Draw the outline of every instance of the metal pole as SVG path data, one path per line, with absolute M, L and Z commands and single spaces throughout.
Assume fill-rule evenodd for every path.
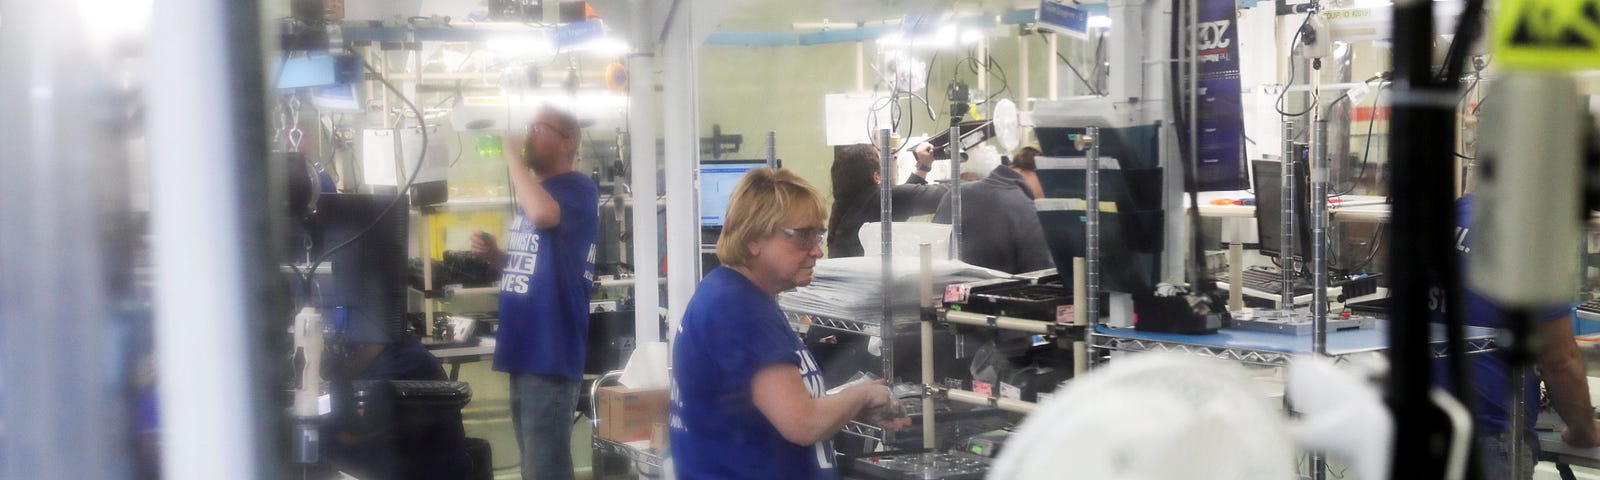
M 1199 0 L 1187 0 L 1188 22 L 1187 27 L 1189 56 L 1188 60 L 1189 74 L 1189 105 L 1187 109 L 1189 141 L 1189 161 L 1193 162 L 1195 170 L 1194 175 L 1195 184 L 1189 187 L 1199 191 L 1199 168 L 1201 164 L 1198 145 L 1199 131 L 1199 55 Z M 1202 273 L 1197 271 L 1191 274 L 1189 278 L 1197 280 L 1201 277 Z M 1194 231 L 1190 235 L 1199 236 L 1202 232 Z M 1196 204 L 1194 208 L 1198 209 L 1200 205 Z M 1195 267 L 1204 267 L 1202 263 Z M 1199 288 L 1198 284 L 1191 287 Z M 1197 252 L 1197 257 L 1202 254 Z
M 880 129 L 879 134 L 881 183 L 880 181 L 880 250 L 882 281 L 881 308 L 882 306 L 879 334 L 882 345 L 882 354 L 883 378 L 891 386 L 896 383 L 894 372 L 894 346 L 897 335 L 895 329 L 891 297 L 892 287 L 892 250 L 892 198 L 893 150 L 890 143 L 892 131 L 888 129 Z M 884 444 L 892 443 L 895 435 L 892 430 L 884 429 Z
M 883 180 L 880 184 L 880 251 L 883 294 L 881 296 L 881 309 L 880 335 L 883 345 L 883 377 L 890 384 L 894 384 L 893 367 L 893 359 L 894 331 L 892 302 L 889 293 L 892 289 L 892 194 L 893 150 L 890 144 L 891 129 L 880 129 L 879 134 L 880 158 L 880 175 Z
M 1055 322 L 969 312 L 956 310 L 944 312 L 944 319 L 947 323 L 989 328 L 995 330 L 1015 331 L 1039 334 L 1052 334 Z
M 1241 311 L 1244 307 L 1242 279 L 1244 249 L 1242 244 L 1236 241 L 1229 243 L 1228 258 L 1229 292 L 1228 307 L 1229 311 Z M 1225 219 L 1225 223 L 1231 219 Z
M 951 180 L 950 198 L 952 230 L 951 257 L 958 260 L 964 260 L 962 253 L 963 237 L 963 217 L 961 195 L 961 164 L 962 148 L 960 137 L 959 116 L 953 116 L 951 120 L 950 139 L 948 150 L 950 154 Z
M 1320 72 L 1312 67 L 1308 72 L 1310 88 L 1306 94 L 1311 101 L 1312 120 L 1309 124 L 1310 149 L 1306 165 L 1312 178 L 1310 197 L 1312 213 L 1312 250 L 1309 254 L 1311 276 L 1313 277 L 1312 315 L 1313 329 L 1313 353 L 1326 354 L 1326 316 L 1325 267 L 1321 259 L 1326 244 L 1324 231 L 1326 210 L 1325 187 L 1326 167 L 1319 157 L 1325 154 L 1322 136 L 1325 126 L 1320 118 L 1317 90 L 1320 86 Z M 1310 454 L 1310 479 L 1323 480 L 1327 473 L 1325 453 L 1313 450 Z M 1292 296 L 1292 283 L 1286 283 L 1281 288 Z M 1316 65 L 1317 60 L 1313 60 L 1311 65 Z M 1319 174 L 1324 180 L 1318 180 Z
M 943 390 L 947 397 L 952 401 L 978 406 L 988 406 L 1005 411 L 1024 414 L 1031 414 L 1038 408 L 1036 403 L 1004 398 L 997 398 L 976 393 L 968 390 L 952 389 Z
M 1510 367 L 1510 377 L 1508 382 L 1512 397 L 1511 405 L 1507 416 L 1509 420 L 1507 431 L 1510 435 L 1510 441 L 1507 450 L 1514 478 L 1519 478 L 1520 473 L 1526 468 L 1524 454 L 1525 430 L 1529 428 L 1526 424 L 1526 419 L 1524 414 L 1527 410 L 1527 400 L 1525 390 L 1527 386 L 1527 362 L 1513 363 Z M 1528 318 L 1519 318 L 1511 321 L 1528 321 Z M 1516 338 L 1517 341 L 1525 341 L 1528 337 Z
M 1311 268 L 1313 291 L 1312 311 L 1313 317 L 1313 352 L 1326 355 L 1326 324 L 1328 316 L 1327 279 L 1327 266 L 1326 261 L 1328 213 L 1326 196 L 1328 175 L 1328 168 L 1324 156 L 1326 152 L 1326 141 L 1321 134 L 1327 126 L 1326 119 L 1314 118 L 1311 133 L 1312 154 L 1309 163 L 1311 178 L 1312 241 Z M 1314 104 L 1312 109 L 1314 116 L 1317 109 Z
M 1087 269 L 1085 258 L 1073 258 L 1072 262 L 1073 272 L 1072 280 L 1074 300 L 1074 315 L 1073 324 L 1087 328 L 1083 338 L 1074 339 L 1072 344 L 1073 366 L 1073 378 L 1085 374 L 1089 369 L 1093 361 L 1089 354 L 1088 341 L 1093 334 L 1093 326 L 1098 323 L 1098 319 L 1088 319 L 1084 299 L 1088 298 L 1087 291 L 1085 273 Z
M 1089 322 L 1097 322 L 1100 316 L 1099 312 L 1098 295 L 1100 287 L 1099 282 L 1099 255 L 1100 227 L 1099 142 L 1100 128 L 1091 126 L 1086 129 L 1088 145 L 1086 171 L 1085 175 L 1086 217 L 1085 223 L 1086 235 L 1085 277 L 1086 281 L 1085 293 L 1086 317 Z
M 1431 314 L 1428 290 L 1434 286 L 1445 288 L 1445 325 L 1459 323 L 1459 310 L 1452 299 L 1456 287 L 1448 270 L 1457 260 L 1452 240 L 1453 216 L 1440 213 L 1452 210 L 1448 151 L 1437 147 L 1451 143 L 1456 92 L 1432 80 L 1435 74 L 1432 67 L 1434 28 L 1433 2 L 1396 2 L 1393 9 L 1392 76 L 1389 158 L 1392 166 L 1390 193 L 1392 200 L 1390 256 L 1390 318 L 1409 320 L 1428 318 Z M 1447 460 L 1438 446 L 1448 442 L 1448 434 L 1437 421 L 1437 409 L 1429 398 L 1436 362 L 1431 358 L 1429 324 L 1419 321 L 1390 321 L 1390 373 L 1386 380 L 1386 399 L 1395 418 L 1394 459 L 1390 478 L 1444 478 Z
M 1285 119 L 1283 123 L 1283 154 L 1280 171 L 1280 242 L 1281 280 L 1283 284 L 1280 293 L 1280 309 L 1287 315 L 1293 311 L 1294 299 L 1292 286 L 1296 277 L 1294 261 L 1296 241 L 1295 232 L 1294 205 L 1296 201 L 1294 175 L 1296 149 L 1293 141 L 1294 121 Z
M 921 357 L 921 380 L 925 392 L 934 385 L 933 319 L 924 317 L 920 323 Z M 920 266 L 919 283 L 919 304 L 924 312 L 929 312 L 934 306 L 932 295 L 932 254 L 931 243 L 922 243 L 919 247 Z M 923 444 L 924 448 L 935 448 L 936 440 L 936 419 L 934 414 L 936 407 L 933 397 L 926 394 L 922 396 Z
M 778 165 L 776 153 L 776 146 L 775 142 L 776 135 L 775 131 L 768 131 L 766 137 L 767 144 L 766 153 L 766 163 L 768 168 L 777 169 Z
M 1313 117 L 1310 134 L 1311 150 L 1308 166 L 1311 175 L 1312 245 L 1310 272 L 1313 286 L 1312 299 L 1313 353 L 1324 356 L 1327 352 L 1326 345 L 1327 299 L 1326 292 L 1327 276 L 1325 260 L 1327 214 L 1326 187 L 1327 167 L 1322 158 L 1326 153 L 1322 133 L 1327 124 L 1316 111 L 1320 108 L 1314 101 L 1312 107 Z M 1310 454 L 1311 479 L 1318 480 L 1326 478 L 1326 457 L 1323 452 L 1315 451 Z M 1313 69 L 1311 73 L 1313 100 L 1319 84 L 1317 72 Z M 1291 284 L 1285 284 L 1282 289 L 1292 292 Z

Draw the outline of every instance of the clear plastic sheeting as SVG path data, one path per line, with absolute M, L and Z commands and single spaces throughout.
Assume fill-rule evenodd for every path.
M 894 256 L 892 262 L 894 279 L 887 285 L 883 282 L 880 257 L 860 257 L 819 260 L 814 270 L 812 284 L 779 295 L 779 304 L 784 310 L 877 324 L 883 318 L 881 297 L 889 294 L 898 320 L 915 320 L 918 316 L 917 278 L 920 262 L 919 258 L 907 256 Z M 937 289 L 949 284 L 1011 277 L 1005 273 L 951 260 L 933 261 L 932 271 L 933 283 Z

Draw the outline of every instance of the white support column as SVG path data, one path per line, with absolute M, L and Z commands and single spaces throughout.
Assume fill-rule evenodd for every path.
M 1019 109 L 1025 111 L 1030 111 L 1032 106 L 1029 102 L 1030 92 L 1030 65 L 1031 61 L 1029 53 L 1029 41 L 1028 37 L 1019 35 L 1017 38 L 1019 82 L 1018 99 L 1017 104 Z
M 631 190 L 633 199 L 632 240 L 633 251 L 635 315 L 635 333 L 638 343 L 657 341 L 663 338 L 659 329 L 660 287 L 656 280 L 659 276 L 657 196 L 657 139 L 658 135 L 653 53 L 646 51 L 628 57 L 629 87 L 629 126 L 631 166 Z
M 1048 51 L 1047 55 L 1049 67 L 1047 77 L 1047 96 L 1048 100 L 1057 100 L 1059 92 L 1059 79 L 1060 61 L 1057 56 L 1059 52 L 1058 37 L 1055 33 L 1046 33 L 1047 37 Z
M 1140 78 L 1124 78 L 1121 82 L 1113 81 L 1113 88 L 1128 88 L 1118 99 L 1143 94 L 1134 117 L 1139 124 L 1149 124 L 1159 120 L 1163 126 L 1161 136 L 1162 145 L 1164 230 L 1160 277 L 1163 281 L 1176 283 L 1184 281 L 1189 245 L 1187 238 L 1188 222 L 1185 216 L 1186 199 L 1178 140 L 1173 105 L 1183 99 L 1173 97 L 1171 84 L 1178 80 L 1171 75 L 1169 43 L 1175 33 L 1170 31 L 1171 13 L 1165 3 L 1130 1 L 1125 7 L 1124 15 L 1134 15 L 1125 23 L 1142 25 L 1142 29 L 1122 28 L 1113 20 L 1113 32 L 1121 31 L 1119 40 L 1132 40 L 1139 47 L 1131 52 L 1124 52 L 1118 61 L 1131 61 L 1143 67 L 1145 74 Z M 1113 76 L 1119 68 L 1113 63 Z M 1123 42 L 1112 41 L 1111 46 Z
M 148 139 L 150 152 L 152 253 L 155 278 L 155 336 L 161 409 L 162 476 L 166 478 L 279 478 L 271 471 L 276 462 L 277 413 L 267 396 L 266 361 L 284 359 L 261 351 L 264 334 L 284 332 L 267 325 L 288 325 L 290 317 L 267 318 L 270 296 L 261 294 L 276 270 L 268 216 L 278 212 L 265 189 L 282 184 L 268 180 L 264 118 L 252 118 L 264 105 L 261 15 L 256 4 L 198 0 L 156 0 L 153 17 L 183 28 L 153 28 L 149 49 Z
M 699 265 L 700 250 L 697 185 L 699 152 L 699 135 L 697 65 L 698 36 L 694 32 L 696 2 L 682 2 L 668 27 L 669 32 L 663 48 L 664 80 L 664 113 L 666 194 L 669 337 L 675 334 L 685 307 L 692 296 L 700 278 Z
M 855 46 L 855 91 L 859 92 L 865 90 L 865 72 L 866 68 L 865 61 L 865 42 L 857 42 Z
M 1158 44 L 1163 51 L 1168 44 L 1144 37 L 1147 25 L 1145 15 L 1152 12 L 1146 12 L 1144 2 L 1137 0 L 1114 0 L 1108 3 L 1112 26 L 1108 37 L 1104 40 L 1108 53 L 1108 61 L 1111 65 L 1106 93 L 1119 103 L 1126 102 L 1128 98 L 1142 96 L 1146 99 L 1165 99 L 1168 94 L 1151 97 L 1143 94 L 1151 93 L 1145 84 L 1147 79 L 1156 79 L 1156 88 L 1164 88 L 1159 79 L 1166 78 L 1164 74 L 1147 76 L 1147 69 L 1165 70 L 1167 66 L 1164 62 L 1143 63 L 1141 52 L 1149 53 L 1151 44 Z M 1160 114 L 1161 107 L 1158 101 L 1157 106 L 1145 110 L 1155 116 L 1145 115 L 1139 116 L 1141 123 L 1161 119 Z M 1164 52 L 1162 56 L 1149 58 L 1166 58 Z
M 988 79 L 990 66 L 988 61 L 989 53 L 989 41 L 987 37 L 983 37 L 979 41 L 977 48 L 977 60 L 980 66 L 979 70 L 977 83 L 978 91 L 981 92 L 982 98 L 990 96 Z M 990 105 L 985 101 L 984 109 L 989 111 Z M 987 119 L 988 112 L 984 112 Z

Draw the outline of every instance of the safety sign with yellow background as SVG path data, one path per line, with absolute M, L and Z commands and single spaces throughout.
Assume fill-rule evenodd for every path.
M 1600 0 L 1502 0 L 1494 22 L 1493 43 L 1496 63 L 1515 68 L 1578 70 L 1600 68 Z

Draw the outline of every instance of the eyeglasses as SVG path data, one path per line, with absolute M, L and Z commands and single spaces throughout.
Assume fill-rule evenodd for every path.
M 798 229 L 786 228 L 778 229 L 785 234 L 791 242 L 795 243 L 798 247 L 809 249 L 825 242 L 827 230 L 824 228 L 802 228 Z
M 570 135 L 558 128 L 545 122 L 538 122 L 533 125 L 533 132 L 536 134 L 547 131 L 555 133 L 565 139 L 570 139 Z

